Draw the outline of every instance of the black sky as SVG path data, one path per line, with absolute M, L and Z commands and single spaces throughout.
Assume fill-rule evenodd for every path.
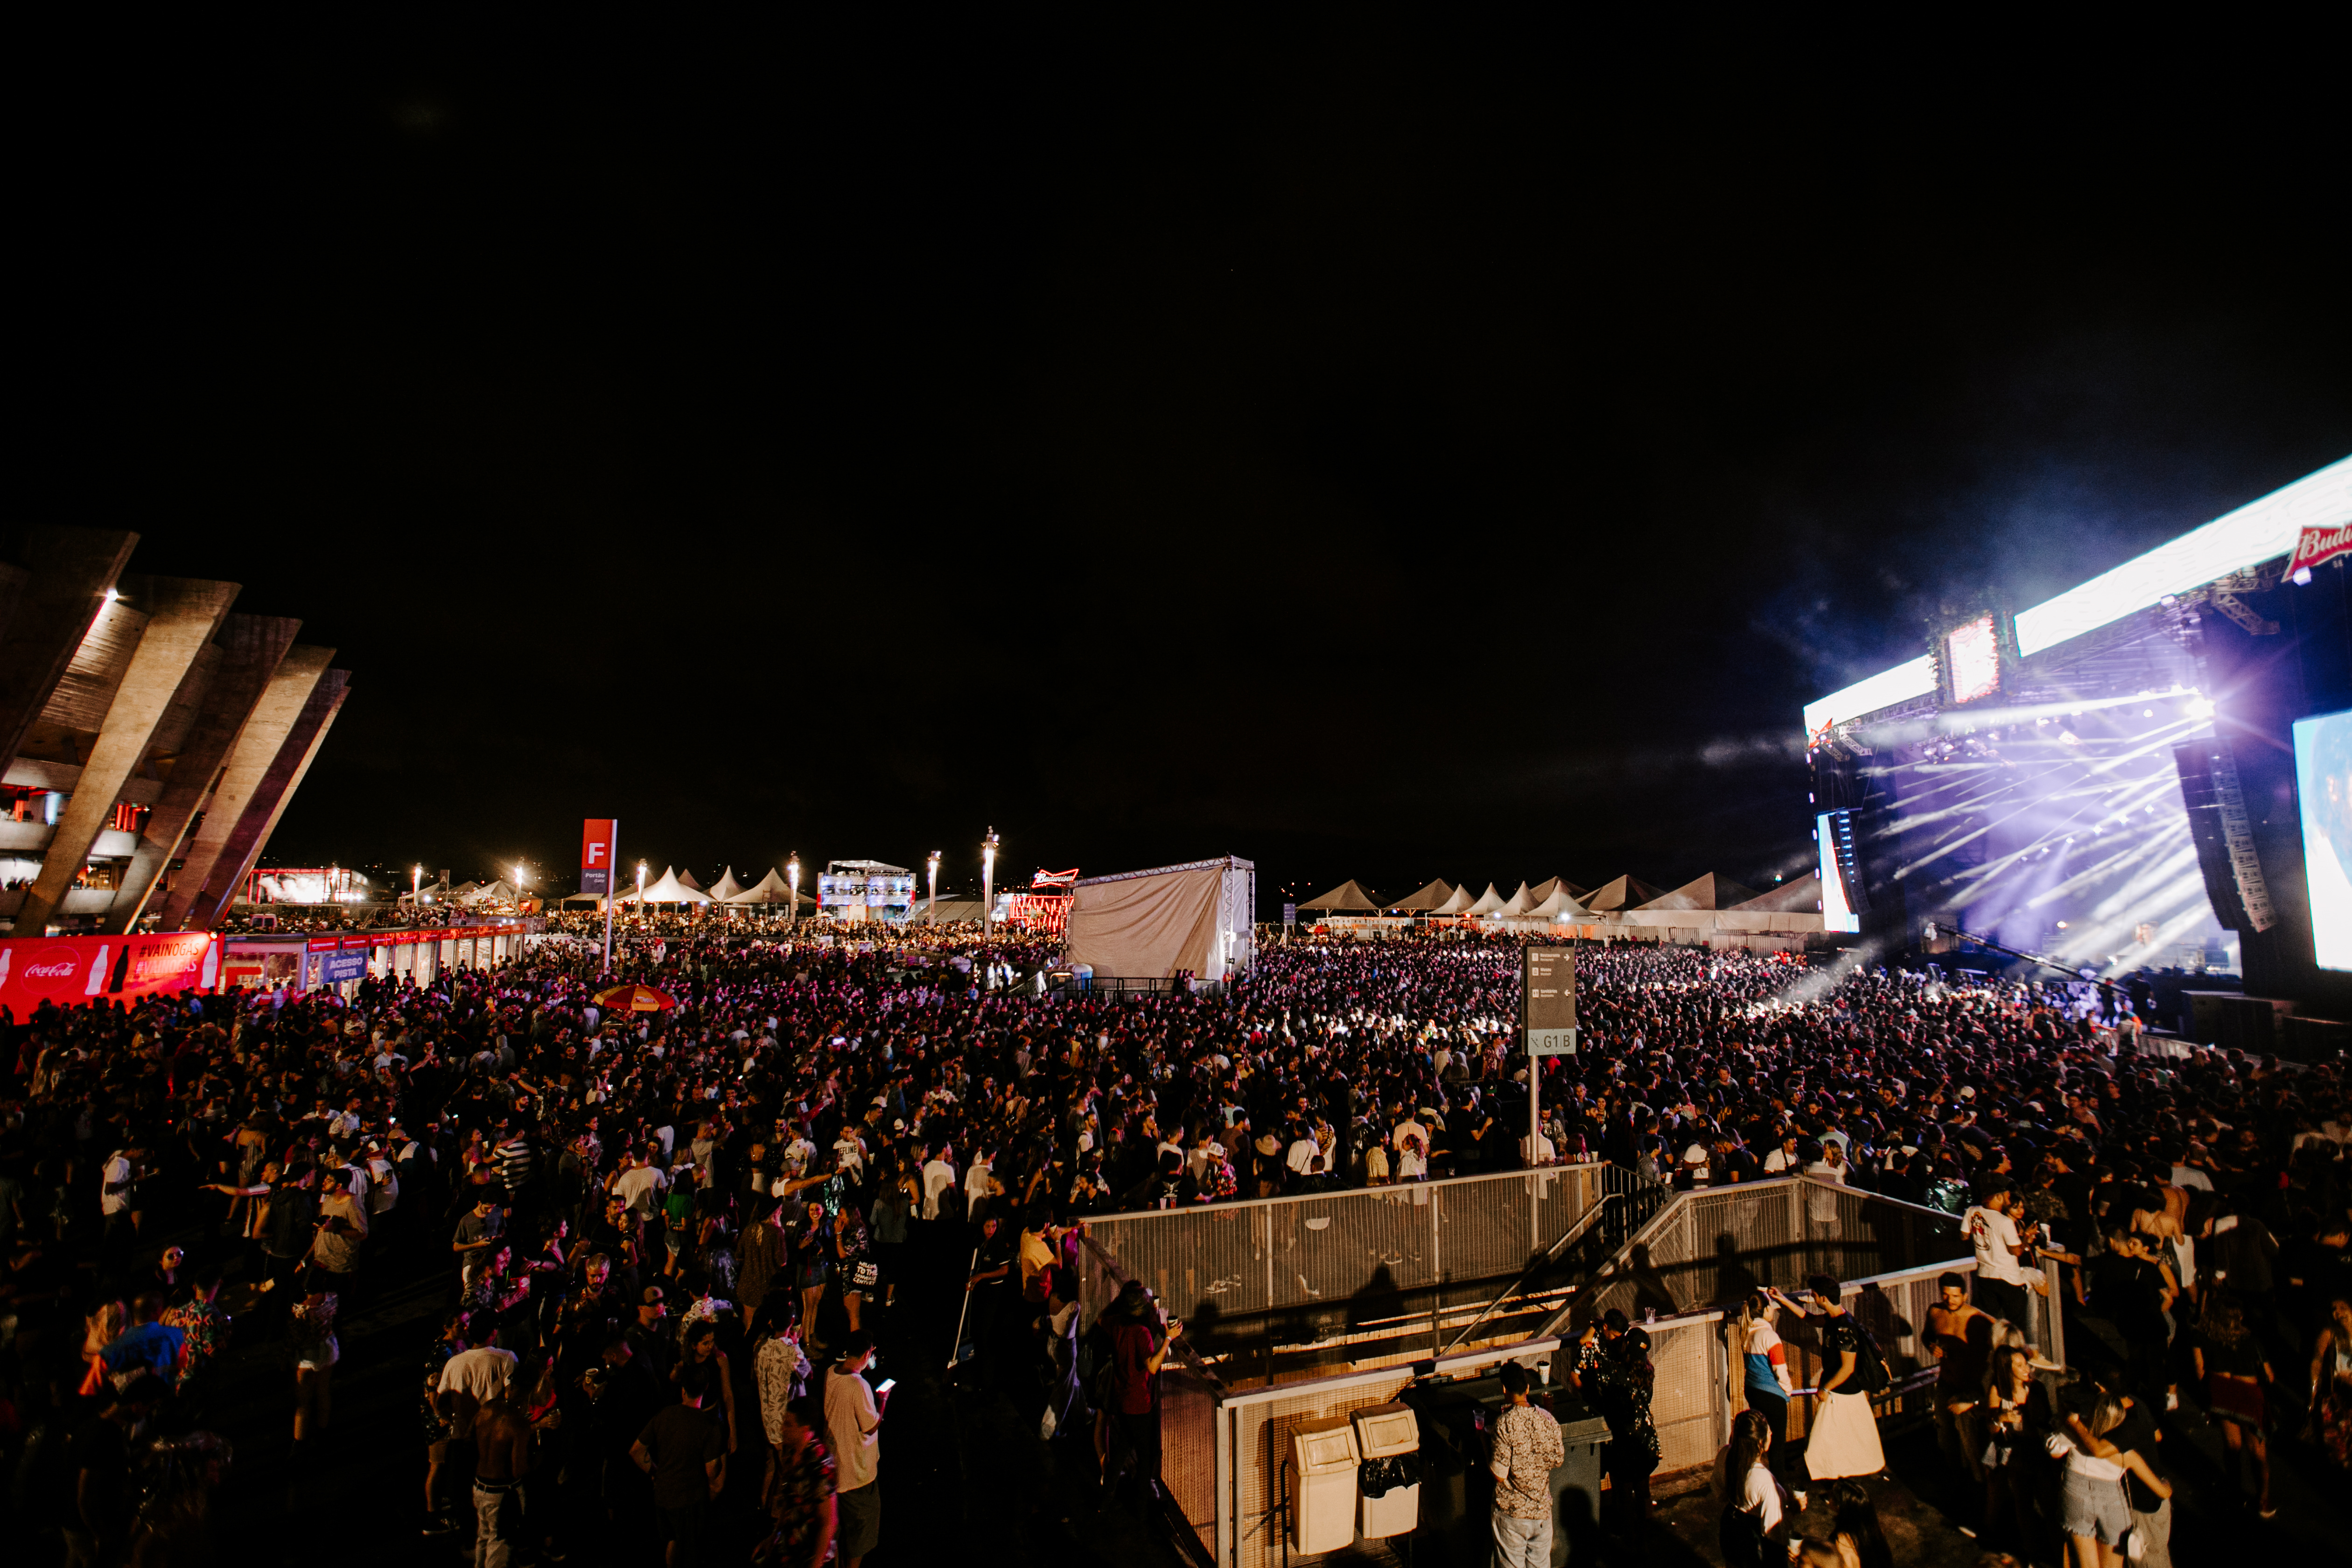
M 2025 605 L 2352 450 L 2341 105 L 2292 79 L 2312 50 L 2275 37 L 2242 61 L 2200 39 L 2161 65 L 1996 49 L 1985 64 L 1832 61 L 1799 40 L 1674 34 L 1620 48 L 1570 36 L 1447 33 L 1356 14 L 1278 32 L 1168 15 L 1158 30 L 917 25 L 858 37 L 615 31 L 262 33 L 58 58 L 17 150 L 35 289 L 23 297 L 25 515 L 139 528 L 139 569 L 239 579 L 242 608 L 295 615 L 353 671 L 352 697 L 268 858 L 486 869 L 520 855 L 565 875 L 583 815 L 618 815 L 625 855 L 695 868 L 948 851 L 948 880 L 973 880 L 982 828 L 1003 833 L 1008 864 L 1113 869 L 1232 851 L 1257 859 L 1266 894 L 1357 875 L 1382 892 L 1447 879 L 1772 877 L 1810 849 L 1795 737 L 1802 701 L 1915 653 L 1936 599 L 1993 584 Z

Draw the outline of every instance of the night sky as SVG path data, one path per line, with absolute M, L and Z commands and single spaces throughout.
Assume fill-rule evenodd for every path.
M 1793 875 L 1809 858 L 1800 705 L 1917 651 L 1937 600 L 1993 584 L 2026 605 L 2352 451 L 2342 97 L 2266 73 L 2326 66 L 2279 38 L 2263 71 L 2202 63 L 1869 69 L 1799 40 L 1675 35 L 1616 51 L 1570 36 L 1444 35 L 1355 13 L 1281 34 L 1168 12 L 1164 29 L 659 36 L 631 32 L 268 34 L 50 62 L 18 146 L 20 224 L 18 513 L 142 531 L 134 569 L 241 580 L 240 609 L 296 616 L 354 672 L 351 700 L 265 859 L 489 871 L 520 857 L 568 879 L 583 815 L 620 816 L 623 858 L 716 870 L 947 851 L 945 882 L 971 886 L 992 823 L 1015 880 L 1035 866 L 1108 871 L 1231 852 L 1256 859 L 1266 905 L 1352 875 L 1391 896 L 1427 881 Z

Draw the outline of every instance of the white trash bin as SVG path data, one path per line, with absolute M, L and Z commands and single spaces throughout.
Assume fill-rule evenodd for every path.
M 1303 1421 L 1293 1434 L 1291 1502 L 1294 1552 L 1318 1553 L 1345 1549 L 1355 1540 L 1358 1458 L 1354 1427 L 1345 1415 Z
M 1412 1408 L 1400 1402 L 1354 1411 L 1353 1415 L 1360 1461 L 1364 1464 L 1417 1455 L 1418 1446 L 1418 1419 Z M 1363 1495 L 1360 1471 L 1358 1532 L 1363 1539 L 1381 1539 L 1412 1532 L 1418 1525 L 1420 1484 L 1417 1479 L 1391 1487 L 1381 1497 Z M 1408 1457 L 1405 1469 L 1417 1476 L 1417 1470 Z

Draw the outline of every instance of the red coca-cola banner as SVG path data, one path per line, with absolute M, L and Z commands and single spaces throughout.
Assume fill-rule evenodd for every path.
M 2288 568 L 2289 574 L 2305 570 L 2352 551 L 2352 523 L 2330 527 L 2307 527 L 2302 530 Z
M 160 992 L 214 989 L 219 982 L 220 939 L 207 932 L 179 932 L 140 936 L 50 937 L 0 938 L 0 999 L 21 1022 L 45 999 L 64 1006 L 107 999 L 129 1000 Z

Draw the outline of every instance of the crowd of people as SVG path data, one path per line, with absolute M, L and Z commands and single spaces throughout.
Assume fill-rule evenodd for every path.
M 1934 1327 L 1944 1369 L 1939 1430 L 1984 1486 L 1988 1532 L 2116 1535 L 2103 1466 L 2155 1497 L 2163 1467 L 2138 1422 L 2186 1405 L 2209 1410 L 2245 1458 L 2249 1506 L 2266 1510 L 2269 1443 L 2309 1440 L 2342 1466 L 2352 1425 L 2352 1288 L 2344 1158 L 2352 1126 L 2340 1078 L 2207 1051 L 2165 1060 L 2032 984 L 1668 947 L 1588 948 L 1578 955 L 1580 1055 L 1543 1060 L 1542 1131 L 1528 1133 L 1528 1059 L 1516 1052 L 1519 944 L 1513 937 L 1272 946 L 1226 986 L 1121 995 L 1039 988 L 1043 944 L 928 926 L 739 941 L 689 920 L 623 946 L 616 973 L 561 931 L 505 966 L 310 992 L 155 997 L 1 1016 L 0 1237 L 12 1441 L 61 1482 L 23 1493 L 76 1563 L 118 1561 L 139 1542 L 203 1532 L 205 1489 L 226 1461 L 202 1419 L 227 1334 L 284 1347 L 296 1476 L 332 1429 L 338 1321 L 401 1280 L 444 1277 L 447 1306 L 416 1394 L 425 1534 L 473 1542 L 486 1564 L 605 1551 L 685 1565 L 749 1534 L 780 1563 L 856 1562 L 887 1538 L 878 1459 L 889 1399 L 874 1343 L 917 1281 L 950 1285 L 956 1351 L 1120 1485 L 1150 1486 L 1156 1459 L 1154 1380 L 1181 1331 L 1138 1289 L 1087 1323 L 1077 1307 L 1085 1220 L 1101 1214 L 1602 1159 L 1686 1189 L 1801 1172 L 1961 1215 L 1979 1261 Z M 2078 1312 L 2118 1415 L 2032 1405 L 2029 1292 Z M 1792 1477 L 1770 1348 L 1785 1297 L 1742 1311 L 1754 1453 L 1768 1476 Z M 1601 1400 L 1630 1494 L 1648 1416 L 1638 1338 L 1618 1324 Z M 594 998 L 620 980 L 657 986 L 674 1005 L 613 1016 Z M 2067 1444 L 2056 1472 L 2005 1458 Z M 188 1255 L 153 1245 L 199 1221 Z

